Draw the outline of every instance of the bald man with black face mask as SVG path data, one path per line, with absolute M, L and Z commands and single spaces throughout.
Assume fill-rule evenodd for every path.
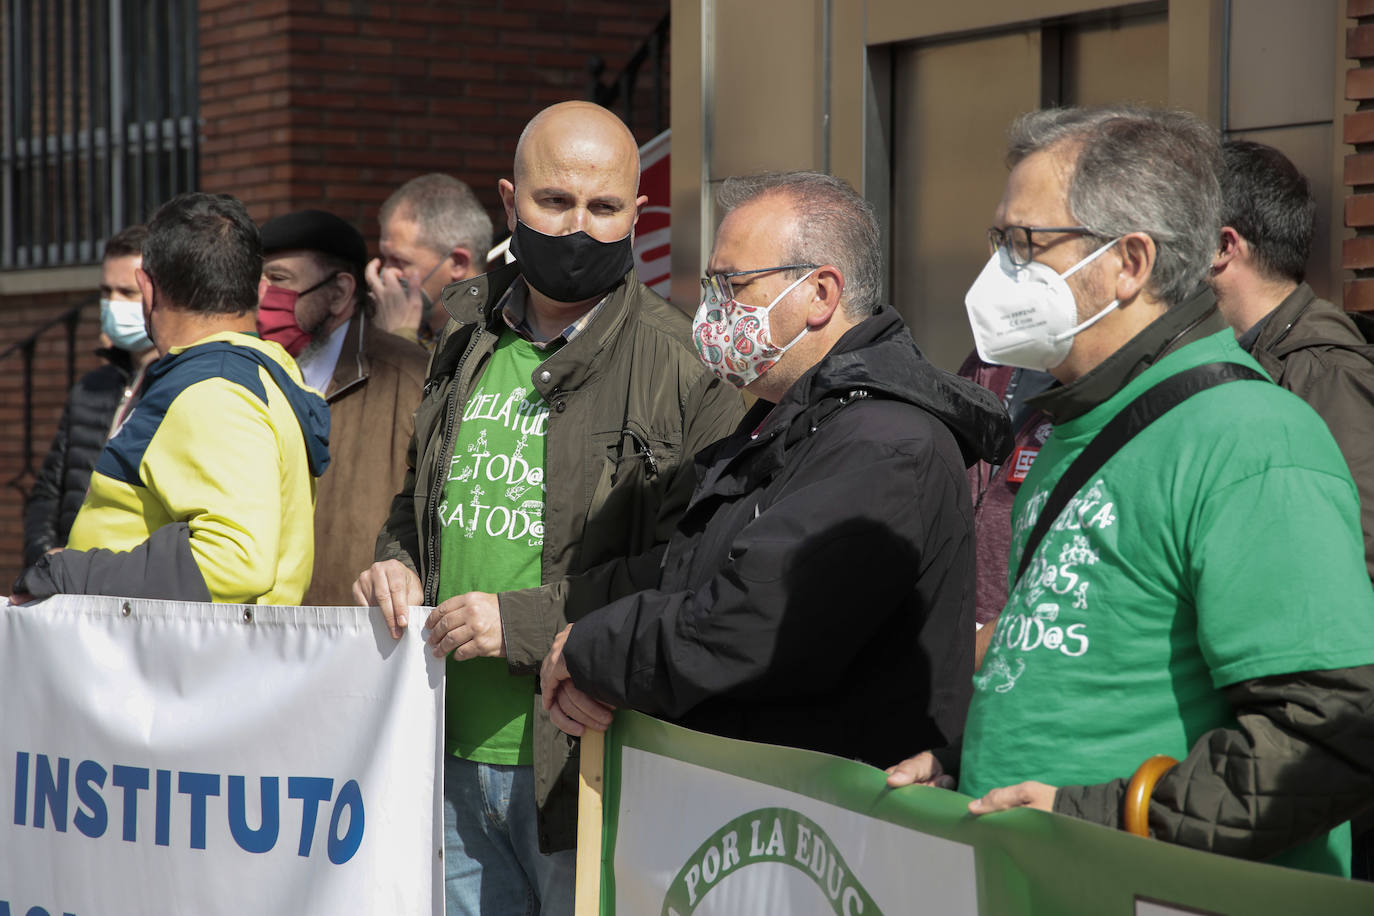
M 447 655 L 445 802 L 445 865 L 448 913 L 572 912 L 577 769 L 576 746 L 555 729 L 536 700 L 534 673 L 569 613 L 566 577 L 597 568 L 610 577 L 624 573 L 625 560 L 664 544 L 692 492 L 692 455 L 732 430 L 743 413 L 743 399 L 700 364 L 691 341 L 688 318 L 643 286 L 633 270 L 632 232 L 645 198 L 638 195 L 639 157 L 633 136 L 614 114 L 588 102 L 566 102 L 544 110 L 528 124 L 517 145 L 512 179 L 499 182 L 516 261 L 489 274 L 447 286 L 443 301 L 450 320 L 440 333 L 416 419 L 409 471 L 377 543 L 376 562 L 359 576 L 353 592 L 360 604 L 377 606 L 396 637 L 409 622 L 410 606 L 436 606 L 423 622 L 436 655 Z

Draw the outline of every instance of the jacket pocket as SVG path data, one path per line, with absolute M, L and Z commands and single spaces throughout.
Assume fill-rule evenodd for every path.
M 632 423 L 620 431 L 592 434 L 593 448 L 590 453 L 602 455 L 590 492 L 582 546 L 582 560 L 588 567 L 618 557 L 633 556 L 653 546 L 656 519 L 667 485 L 678 463 L 677 449 L 668 442 L 650 437 Z

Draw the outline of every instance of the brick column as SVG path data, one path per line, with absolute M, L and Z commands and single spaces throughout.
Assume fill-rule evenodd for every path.
M 668 0 L 501 0 L 200 0 L 202 151 L 202 189 L 239 196 L 259 221 L 297 209 L 322 206 L 349 220 L 375 242 L 379 204 L 401 183 L 422 173 L 441 170 L 468 182 L 494 218 L 505 223 L 495 182 L 509 175 L 515 142 L 522 127 L 536 111 L 556 101 L 586 98 L 590 57 L 603 56 L 609 76 L 618 72 L 668 10 Z
M 200 163 L 202 191 L 233 194 L 243 200 L 259 219 L 289 209 L 293 194 L 290 149 L 292 114 L 289 102 L 290 66 L 289 0 L 199 0 L 199 95 L 202 136 Z
M 1348 189 L 1345 207 L 1345 224 L 1356 230 L 1356 238 L 1343 240 L 1342 267 L 1355 272 L 1355 279 L 1345 281 L 1343 305 L 1348 311 L 1374 311 L 1374 0 L 1347 0 L 1347 17 L 1356 20 L 1357 26 L 1347 31 L 1346 56 L 1360 65 L 1347 71 L 1345 98 L 1357 101 L 1358 111 L 1344 116 L 1344 143 L 1354 146 L 1354 152 L 1345 157 L 1344 182 Z

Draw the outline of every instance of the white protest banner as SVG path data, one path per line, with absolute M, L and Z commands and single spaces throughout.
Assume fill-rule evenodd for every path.
M 263 607 L 65 596 L 22 607 L 0 607 L 0 916 L 131 916 L 154 913 L 203 914 L 442 914 L 442 820 L 439 814 L 443 665 L 426 650 L 416 626 L 394 641 L 375 612 L 364 608 Z

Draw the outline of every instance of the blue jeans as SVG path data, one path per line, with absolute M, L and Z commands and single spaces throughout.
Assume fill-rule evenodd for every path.
M 574 902 L 575 850 L 546 855 L 539 851 L 533 767 L 475 763 L 446 753 L 444 791 L 446 916 L 536 916 L 572 916 Z

